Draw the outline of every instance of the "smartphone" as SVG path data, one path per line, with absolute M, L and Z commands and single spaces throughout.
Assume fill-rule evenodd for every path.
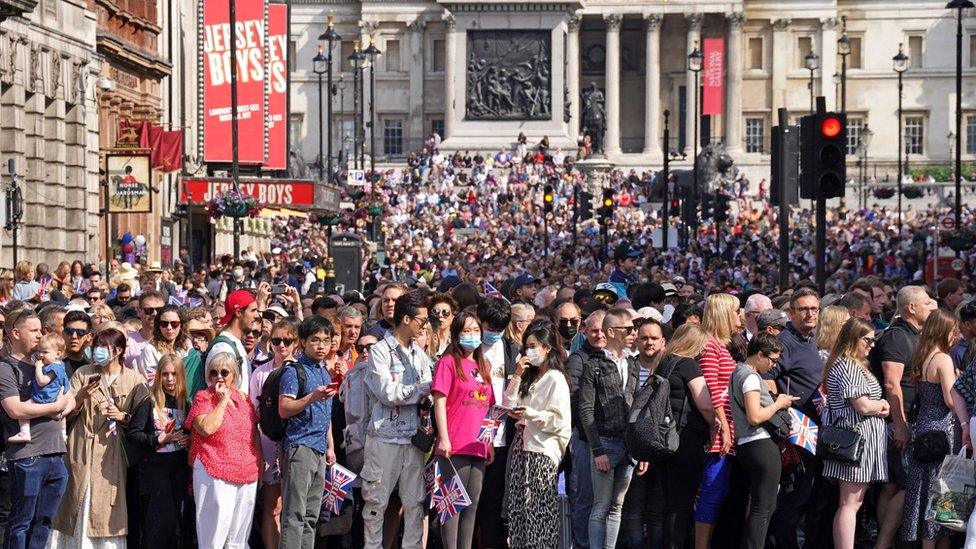
M 176 425 L 176 424 L 175 420 L 171 420 L 169 421 L 168 421 L 164 429 L 165 434 L 166 433 L 171 433 L 174 429 Z
M 95 374 L 88 378 L 87 383 L 88 385 L 92 385 L 100 383 L 101 379 L 101 375 L 99 374 Z
M 271 295 L 280 295 L 288 293 L 288 286 L 285 284 L 274 284 L 271 291 Z
M 341 380 L 339 381 L 335 381 L 326 386 L 326 391 L 331 391 L 338 392 L 341 384 Z

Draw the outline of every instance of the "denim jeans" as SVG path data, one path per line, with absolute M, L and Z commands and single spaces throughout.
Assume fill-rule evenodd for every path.
M 570 441 L 570 448 L 572 463 L 572 473 L 569 484 L 571 492 L 573 549 L 589 549 L 589 518 L 593 501 L 593 490 L 591 478 L 591 454 L 589 444 L 579 438 L 578 430 L 574 429 Z
M 5 549 L 44 549 L 48 541 L 53 519 L 67 485 L 68 474 L 61 454 L 51 454 L 8 462 L 11 512 L 8 518 L 4 543 Z
M 597 470 L 595 462 L 591 457 L 591 469 L 593 492 L 593 504 L 589 520 L 589 540 L 591 549 L 614 549 L 620 528 L 622 507 L 633 471 L 633 467 L 621 439 L 601 437 L 601 442 L 611 468 L 607 473 Z

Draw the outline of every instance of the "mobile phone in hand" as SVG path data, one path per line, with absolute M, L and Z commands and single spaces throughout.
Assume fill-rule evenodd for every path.
M 273 284 L 271 291 L 271 295 L 280 295 L 288 293 L 288 285 L 284 284 Z

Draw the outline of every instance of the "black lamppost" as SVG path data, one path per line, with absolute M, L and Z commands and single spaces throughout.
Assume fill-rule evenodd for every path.
M 699 74 L 702 69 L 703 63 L 703 52 L 699 49 L 697 40 L 696 40 L 693 51 L 688 55 L 687 68 L 694 73 L 694 88 L 693 93 L 694 101 L 693 106 L 694 110 L 693 123 L 693 187 L 691 193 L 692 206 L 689 210 L 692 217 L 693 237 L 697 240 L 698 220 L 698 216 L 695 209 L 700 201 L 698 195 L 699 187 L 698 150 L 699 144 L 698 129 L 700 121 L 699 106 Z
M 376 39 L 371 37 L 370 44 L 364 52 L 364 54 L 369 56 L 370 60 L 369 66 L 370 72 L 369 122 L 367 124 L 370 134 L 370 167 L 371 175 L 375 173 L 375 75 L 375 70 L 376 58 L 381 52 L 375 45 Z
M 662 228 L 662 252 L 667 252 L 669 247 L 668 237 L 670 209 L 670 194 L 669 189 L 670 181 L 670 142 L 670 129 L 669 125 L 670 111 L 666 109 L 664 112 L 663 143 L 664 144 L 663 159 L 662 181 L 663 185 L 663 205 Z
M 862 208 L 866 208 L 867 204 L 867 189 L 866 182 L 868 171 L 867 161 L 868 155 L 868 149 L 873 136 L 873 132 L 866 123 L 860 131 L 858 139 L 857 153 L 859 160 L 859 168 L 860 194 L 862 198 L 859 198 L 859 205 L 863 198 L 863 204 Z
M 327 71 L 327 85 L 329 92 L 329 99 L 327 109 L 328 128 L 327 137 L 327 170 L 329 181 L 333 181 L 335 174 L 333 164 L 333 99 L 335 92 L 333 85 L 333 57 L 334 47 L 336 43 L 341 43 L 341 37 L 334 31 L 334 19 L 332 15 L 329 15 L 327 29 L 323 34 L 319 36 L 319 41 L 326 41 L 328 53 L 326 57 Z M 321 74 L 320 77 L 320 127 L 321 129 Z M 320 137 L 320 157 L 321 155 L 321 135 Z
M 975 7 L 971 0 L 950 0 L 945 8 L 957 10 L 956 47 L 955 97 L 956 101 L 955 110 L 955 153 L 953 174 L 955 179 L 955 206 L 954 210 L 955 226 L 959 229 L 962 225 L 961 214 L 962 210 L 961 159 L 962 146 L 961 142 L 962 130 L 961 126 L 962 116 L 962 25 L 963 9 Z
M 847 17 L 845 14 L 842 18 L 842 33 L 837 45 L 839 53 L 842 59 L 840 78 L 841 91 L 840 104 L 840 111 L 846 113 L 847 70 L 847 58 L 851 53 L 851 40 L 847 33 Z
M 903 139 L 902 120 L 903 73 L 908 69 L 909 57 L 903 53 L 903 44 L 900 43 L 898 53 L 892 58 L 894 71 L 897 73 L 898 99 L 898 144 L 897 167 L 898 219 L 898 229 L 900 235 L 902 227 L 902 181 L 903 177 L 902 166 Z
M 360 142 L 362 118 L 361 110 L 362 106 L 362 87 L 361 68 L 366 56 L 360 50 L 358 39 L 354 44 L 354 52 L 348 56 L 352 69 L 354 81 L 353 84 L 354 106 L 354 128 L 353 151 L 354 165 L 355 169 L 362 169 L 362 165 L 359 163 L 361 140 Z
M 344 115 L 344 91 L 346 87 L 346 82 L 343 74 L 340 74 L 338 79 L 337 86 L 340 100 L 339 103 L 340 119 L 342 119 L 342 115 Z M 341 171 L 347 167 L 348 157 L 345 151 L 349 147 L 345 143 L 345 139 L 343 139 L 343 145 L 341 145 L 338 157 L 340 170 Z M 342 127 L 340 123 L 340 132 L 341 134 Z
M 323 115 L 323 76 L 328 70 L 329 60 L 323 53 L 323 47 L 319 44 L 317 53 L 313 60 L 313 71 L 317 75 L 318 85 L 318 119 L 319 125 L 318 154 L 319 182 L 323 181 L 325 172 L 325 158 L 323 152 L 324 126 Z M 331 173 L 331 165 L 328 173 Z M 329 160 L 331 162 L 331 156 Z
M 820 65 L 820 58 L 812 49 L 804 58 L 805 66 L 810 72 L 808 87 L 810 96 L 810 111 L 812 114 L 815 110 L 814 98 L 815 94 L 814 78 L 814 74 Z

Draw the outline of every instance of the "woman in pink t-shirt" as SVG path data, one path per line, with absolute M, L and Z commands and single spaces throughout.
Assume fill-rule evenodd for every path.
M 491 437 L 479 437 L 482 424 L 495 400 L 492 388 L 489 365 L 483 355 L 481 323 L 474 314 L 463 310 L 454 319 L 451 325 L 450 345 L 436 365 L 431 390 L 434 400 L 434 410 L 438 435 L 435 451 L 444 483 L 448 483 L 457 475 L 471 500 L 471 505 L 441 526 L 441 538 L 445 549 L 470 549 L 474 531 L 477 508 L 486 466 L 494 458 Z

